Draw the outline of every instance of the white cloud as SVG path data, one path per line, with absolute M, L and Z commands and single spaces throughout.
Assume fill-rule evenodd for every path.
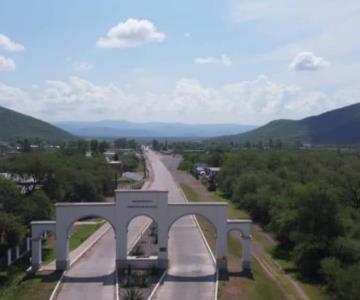
M 3 71 L 14 71 L 16 69 L 16 65 L 14 61 L 12 59 L 8 58 L 5 57 L 0 55 L 0 72 Z
M 261 124 L 277 118 L 301 118 L 353 103 L 359 100 L 360 90 L 345 90 L 335 92 L 331 95 L 320 91 L 307 91 L 297 86 L 277 83 L 262 75 L 253 80 L 242 81 L 217 87 L 205 86 L 197 80 L 186 78 L 177 80 L 171 88 L 163 92 L 139 91 L 137 84 L 131 89 L 117 83 L 99 84 L 77 77 L 71 77 L 67 80 L 46 80 L 44 87 L 36 90 L 31 90 L 32 98 L 20 89 L 0 84 L 0 104 L 44 119 L 61 120 L 90 120 L 113 119 L 126 119 L 136 121 L 199 122 L 206 123 L 233 122 L 255 124 Z
M 226 54 L 222 54 L 220 58 L 212 57 L 199 57 L 194 59 L 194 63 L 197 64 L 220 64 L 226 66 L 231 66 L 232 64 L 232 60 Z
M 81 62 L 79 63 L 75 63 L 74 66 L 74 70 L 78 72 L 84 72 L 89 71 L 95 68 L 94 67 L 92 64 L 85 62 Z
M 322 68 L 327 67 L 330 63 L 323 58 L 315 55 L 311 52 L 301 52 L 300 54 L 299 52 L 290 64 L 289 67 L 290 70 L 301 71 L 316 71 Z
M 7 85 L 1 82 L 0 83 L 0 105 L 11 109 L 20 110 L 27 110 L 29 107 L 30 102 L 30 98 L 28 94 L 19 88 Z M 34 105 L 31 106 L 34 107 Z
M 18 52 L 26 50 L 24 49 L 26 48 L 22 45 L 11 40 L 10 38 L 3 34 L 0 34 L 0 49 L 12 52 Z
M 153 42 L 160 43 L 164 41 L 166 37 L 165 33 L 159 32 L 156 28 L 154 24 L 148 20 L 129 19 L 113 27 L 108 31 L 105 37 L 101 37 L 97 42 L 97 46 L 101 48 L 126 48 L 137 47 L 144 44 Z

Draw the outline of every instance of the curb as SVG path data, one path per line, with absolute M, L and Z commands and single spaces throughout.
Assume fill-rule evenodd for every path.
M 64 276 L 64 272 L 63 272 L 60 278 L 52 292 L 51 296 L 50 296 L 49 300 L 54 300 L 59 288 Z
M 117 266 L 115 266 L 115 273 L 116 271 L 115 276 L 115 299 L 117 300 L 121 299 L 119 297 L 119 287 L 118 272 Z

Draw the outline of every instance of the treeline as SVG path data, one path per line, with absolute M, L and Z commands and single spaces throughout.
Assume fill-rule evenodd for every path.
M 222 164 L 227 150 L 223 148 L 219 147 L 214 147 L 206 150 L 202 149 L 197 149 L 191 148 L 191 150 L 183 149 L 181 152 L 183 159 L 180 164 L 179 168 L 186 171 L 191 171 L 196 163 L 205 163 L 211 167 L 220 167 Z
M 274 233 L 279 243 L 277 255 L 288 255 L 294 262 L 299 272 L 304 278 L 312 280 L 324 280 L 329 292 L 335 295 L 337 299 L 360 299 L 360 229 L 360 154 L 344 154 L 327 151 L 290 151 L 286 152 L 242 151 L 224 155 L 219 178 L 220 187 L 226 196 L 231 198 L 239 207 L 247 210 L 251 214 L 252 218 Z
M 53 203 L 60 202 L 104 201 L 104 196 L 110 196 L 115 188 L 114 173 L 102 156 L 86 157 L 82 155 L 69 155 L 59 151 L 52 152 L 37 152 L 25 153 L 0 159 L 0 173 L 5 173 L 0 179 L 0 246 L 12 246 L 21 240 L 27 232 L 30 221 L 35 220 L 51 219 L 53 215 Z
M 232 151 L 219 148 L 200 153 L 184 153 L 184 159 L 181 168 L 189 170 L 195 162 L 204 162 L 214 166 L 220 165 L 221 169 L 218 179 L 220 190 L 240 208 L 248 211 L 254 220 L 273 233 L 279 243 L 274 252 L 276 256 L 292 260 L 301 276 L 306 280 L 323 282 L 331 298 L 342 299 L 360 299 L 360 153 L 344 153 L 333 151 L 301 151 L 293 150 L 271 151 L 249 150 Z

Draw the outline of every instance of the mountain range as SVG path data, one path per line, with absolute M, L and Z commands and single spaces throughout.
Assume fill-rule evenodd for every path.
M 299 120 L 291 120 L 285 119 L 272 121 L 265 125 L 257 128 L 255 126 L 235 124 L 201 124 L 167 123 L 156 122 L 140 123 L 125 121 L 108 120 L 93 122 L 60 122 L 53 125 L 40 120 L 0 106 L 0 141 L 14 141 L 20 138 L 33 139 L 37 138 L 51 142 L 60 142 L 74 140 L 78 137 L 101 138 L 114 138 L 118 137 L 139 138 L 158 138 L 162 137 L 179 138 L 204 138 L 208 141 L 219 143 L 244 143 L 248 141 L 254 143 L 261 141 L 267 143 L 270 139 L 274 141 L 279 140 L 286 143 L 298 142 L 325 145 L 349 145 L 360 144 L 360 103 L 351 105 Z
M 102 120 L 104 121 L 90 122 L 62 122 L 54 123 L 54 125 L 75 135 L 83 137 L 97 137 L 102 138 L 109 137 L 156 138 L 166 137 L 179 138 L 205 138 L 222 135 L 242 133 L 255 128 L 255 126 L 234 124 L 196 124 L 174 123 L 151 122 L 143 123 L 129 122 L 131 121 Z
M 360 103 L 347 106 L 326 112 L 319 115 L 309 117 L 299 120 L 289 120 L 285 119 L 272 121 L 265 125 L 245 133 L 239 134 L 222 136 L 210 139 L 211 142 L 224 143 L 234 142 L 237 143 L 244 143 L 248 141 L 254 143 L 261 141 L 267 143 L 270 139 L 290 143 L 298 142 L 322 145 L 347 145 L 360 144 Z
M 64 142 L 69 141 L 75 139 L 73 135 L 46 122 L 37 119 L 23 114 L 0 106 L 0 141 L 6 142 L 13 141 L 26 138 L 32 140 L 37 138 L 51 143 Z

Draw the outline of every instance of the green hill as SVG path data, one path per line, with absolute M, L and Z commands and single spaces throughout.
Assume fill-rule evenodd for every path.
M 45 122 L 23 114 L 14 111 L 0 106 L 0 141 L 15 141 L 18 139 L 22 139 L 26 138 L 31 140 L 38 138 L 50 142 L 60 142 L 67 141 L 75 139 L 75 137 L 69 133 Z
M 348 106 L 327 112 L 319 115 L 306 118 L 299 120 L 276 120 L 254 130 L 242 134 L 223 136 L 211 139 L 210 142 L 238 142 L 243 143 L 248 142 L 267 142 L 271 139 L 275 141 L 279 139 L 283 142 L 290 143 L 298 142 L 327 145 L 331 145 L 344 144 L 342 145 L 360 144 L 360 103 Z

